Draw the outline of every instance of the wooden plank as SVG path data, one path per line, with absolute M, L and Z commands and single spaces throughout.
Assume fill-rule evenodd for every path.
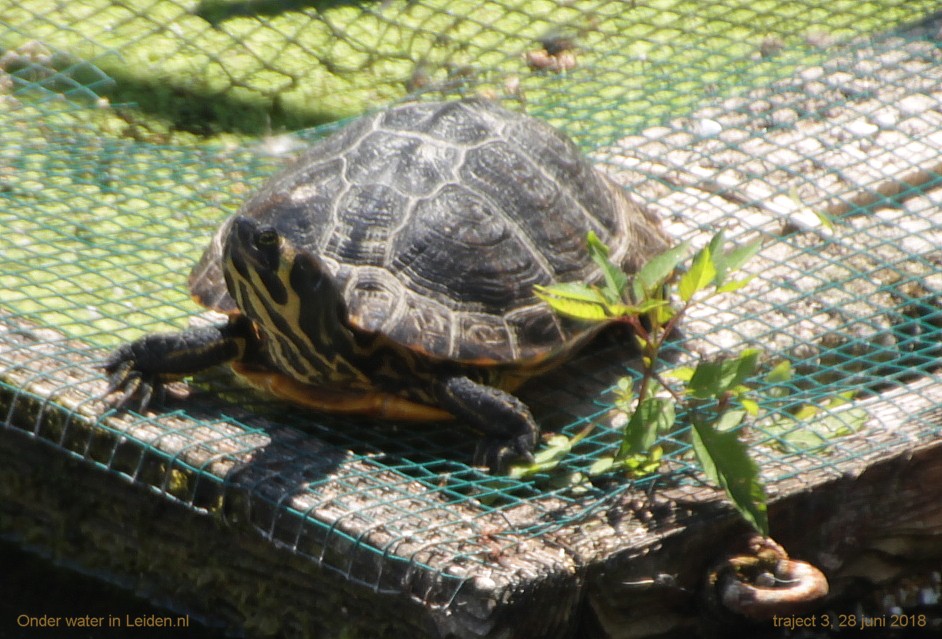
M 333 502 L 342 491 L 328 484 L 322 513 L 295 499 L 317 468 L 296 463 L 324 456 L 324 446 L 296 433 L 275 434 L 260 449 L 265 453 L 218 484 L 205 485 L 206 477 L 193 474 L 201 486 L 182 490 L 185 471 L 146 457 L 108 452 L 105 472 L 88 463 L 91 447 L 78 446 L 83 462 L 44 440 L 9 428 L 0 430 L 4 443 L 4 521 L 73 560 L 80 560 L 148 593 L 182 592 L 180 605 L 225 623 L 262 631 L 279 621 L 284 605 L 282 587 L 295 590 L 287 601 L 317 600 L 320 606 L 304 614 L 293 608 L 292 622 L 313 633 L 331 605 L 360 611 L 339 621 L 368 637 L 391 616 L 397 620 L 387 636 L 496 636 L 540 627 L 542 636 L 564 636 L 579 604 L 589 604 L 594 619 L 615 635 L 657 617 L 659 628 L 669 621 L 675 629 L 700 623 L 695 604 L 705 559 L 716 556 L 716 540 L 742 529 L 714 491 L 693 485 L 662 487 L 652 495 L 627 493 L 580 522 L 532 540 L 516 533 L 546 513 L 530 505 L 506 510 L 487 532 L 482 515 L 471 515 L 464 528 L 437 540 L 427 521 L 437 516 L 441 528 L 460 526 L 451 507 L 420 521 L 426 530 L 418 545 L 429 551 L 423 555 L 389 544 L 388 522 L 398 526 L 403 515 L 388 511 L 391 486 L 409 492 L 413 487 L 380 472 L 376 495 L 367 488 L 347 492 L 358 501 L 345 508 Z M 793 477 L 771 484 L 776 497 L 771 513 L 776 536 L 793 550 L 855 575 L 865 550 L 914 533 L 892 522 L 919 522 L 928 541 L 917 550 L 925 556 L 938 544 L 937 497 L 925 491 L 923 472 L 938 472 L 942 440 L 925 441 L 925 433 L 942 426 L 942 380 L 929 378 L 856 404 L 867 411 L 870 422 L 860 436 L 841 439 L 842 462 L 814 456 L 784 461 L 769 452 L 762 462 L 769 478 L 781 477 L 784 463 Z M 79 390 L 87 385 L 100 392 L 100 381 L 88 380 L 89 362 L 77 357 L 67 340 L 53 340 L 61 350 L 17 368 L 18 373 L 64 391 L 55 393 L 56 404 L 93 405 Z M 886 515 L 870 534 L 862 528 L 839 548 L 791 537 L 799 527 L 791 517 L 806 500 L 814 500 L 822 532 L 852 518 L 863 502 Z M 477 564 L 468 565 L 451 581 L 426 566 L 475 555 L 459 544 L 490 544 Z M 38 414 L 30 398 L 36 387 L 26 382 L 12 403 L 7 392 L 0 405 L 16 424 L 21 414 Z M 287 562 L 294 568 L 272 584 L 271 598 L 247 597 L 259 576 Z M 47 403 L 43 428 L 65 425 L 58 409 Z M 134 482 L 114 481 L 119 459 L 133 472 Z M 353 539 L 390 549 L 380 556 L 354 545 Z M 308 509 L 303 520 L 285 515 L 285 504 Z M 417 486 L 411 498 L 427 509 L 428 493 Z M 881 479 L 887 471 L 874 468 L 889 466 L 897 476 L 892 488 Z M 657 574 L 673 575 L 667 600 Z M 211 589 L 201 588 L 203 570 L 214 576 Z M 271 471 L 284 466 L 308 470 L 296 474 Z M 5 343 L 1 353 L 32 352 Z M 73 415 L 69 428 L 82 431 L 81 418 Z M 59 441 L 81 443 L 86 438 L 75 434 Z M 147 443 L 167 447 L 186 438 Z M 219 601 L 242 602 L 233 609 L 217 606 Z M 330 535 L 317 521 L 331 519 Z M 557 504 L 557 517 L 565 514 L 566 504 Z M 230 561 L 233 548 L 238 549 L 240 561 Z M 364 508 L 369 517 L 349 517 Z M 62 530 L 83 531 L 62 538 Z M 96 449 L 117 451 L 98 442 Z M 195 448 L 184 443 L 177 452 Z M 149 484 L 161 491 L 141 490 Z

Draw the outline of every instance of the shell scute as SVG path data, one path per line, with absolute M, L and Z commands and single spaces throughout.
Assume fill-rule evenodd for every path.
M 482 360 L 494 360 L 494 353 L 503 353 L 508 347 L 511 342 L 509 332 L 502 318 L 490 314 L 464 313 L 459 316 L 459 323 L 458 332 L 460 338 L 455 345 L 452 358 L 457 360 L 482 362 Z M 509 361 L 514 359 L 513 353 L 499 359 Z
M 414 216 L 425 223 L 406 224 L 394 239 L 392 269 L 405 286 L 423 296 L 440 301 L 454 310 L 502 314 L 530 296 L 533 283 L 548 283 L 549 278 L 532 247 L 516 233 L 512 224 L 490 201 L 474 191 L 461 186 L 450 185 L 433 201 L 423 201 L 417 205 Z
M 391 187 L 377 183 L 353 183 L 338 200 L 334 218 L 322 223 L 334 225 L 330 233 L 321 233 L 328 239 L 324 250 L 344 263 L 383 266 L 391 236 L 402 210 L 409 206 L 410 199 Z
M 495 118 L 488 117 L 490 110 L 483 101 L 458 101 L 444 104 L 429 103 L 416 105 L 408 109 L 393 109 L 386 112 L 381 119 L 382 126 L 387 129 L 413 132 L 420 132 L 424 136 L 436 139 L 448 145 L 456 145 L 467 146 L 479 144 L 495 136 Z

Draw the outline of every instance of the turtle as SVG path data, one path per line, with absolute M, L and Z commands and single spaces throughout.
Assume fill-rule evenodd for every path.
M 317 411 L 363 415 L 388 420 L 459 420 L 479 433 L 473 463 L 500 474 L 513 461 L 531 458 L 541 432 L 529 408 L 513 392 L 525 381 L 558 366 L 593 340 L 605 323 L 588 324 L 560 317 L 536 295 L 534 287 L 572 281 L 601 282 L 604 273 L 587 252 L 586 238 L 591 231 L 610 247 L 610 259 L 631 273 L 670 245 L 659 221 L 594 166 L 570 138 L 543 121 L 479 97 L 446 101 L 402 103 L 360 118 L 315 143 L 269 181 L 220 226 L 188 279 L 192 296 L 200 305 L 225 314 L 225 321 L 180 332 L 150 334 L 116 348 L 104 364 L 115 406 L 127 407 L 135 401 L 142 411 L 165 383 L 226 362 L 247 382 L 277 397 Z

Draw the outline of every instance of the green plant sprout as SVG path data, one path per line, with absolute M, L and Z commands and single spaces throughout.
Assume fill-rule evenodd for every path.
M 756 429 L 768 436 L 767 445 L 785 454 L 829 454 L 831 450 L 831 440 L 858 432 L 865 426 L 870 415 L 864 408 L 846 406 L 859 395 L 857 390 L 847 390 L 827 399 L 823 404 L 801 403 L 795 406 L 789 400 L 791 391 L 784 386 L 793 379 L 791 363 L 784 359 L 771 368 L 763 378 L 768 387 L 766 404 L 768 408 L 777 409 L 765 418 L 756 422 Z
M 571 283 L 539 288 L 536 294 L 561 315 L 587 322 L 624 322 L 631 327 L 641 353 L 641 377 L 634 391 L 630 378 L 623 378 L 616 386 L 616 406 L 629 415 L 618 450 L 611 456 L 598 459 L 588 471 L 589 476 L 618 471 L 634 478 L 652 474 L 659 468 L 663 449 L 655 443 L 674 428 L 678 406 L 682 408 L 690 424 L 689 434 L 692 450 L 706 477 L 721 488 L 744 519 L 763 535 L 768 535 L 765 490 L 760 481 L 758 466 L 750 457 L 737 428 L 748 415 L 755 416 L 760 409 L 744 382 L 756 372 L 760 351 L 750 348 L 720 358 L 663 372 L 659 369 L 660 355 L 672 334 L 692 307 L 718 295 L 739 290 L 751 281 L 752 276 L 732 277 L 760 248 L 761 240 L 728 247 L 722 230 L 694 255 L 687 270 L 678 268 L 690 249 L 686 241 L 653 258 L 631 277 L 610 261 L 608 248 L 591 232 L 588 237 L 588 250 L 603 272 L 603 282 L 598 285 Z M 591 426 L 571 438 L 559 435 L 552 437 L 530 465 L 516 467 L 514 475 L 525 476 L 553 469 L 589 431 Z M 670 304 L 674 292 L 680 304 Z M 569 477 L 573 484 L 584 477 Z

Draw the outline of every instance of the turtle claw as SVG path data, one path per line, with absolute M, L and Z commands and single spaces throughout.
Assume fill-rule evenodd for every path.
M 536 461 L 533 456 L 533 452 L 539 440 L 540 432 L 533 421 L 529 411 L 525 411 L 524 418 L 514 425 L 521 430 L 509 437 L 499 438 L 493 436 L 482 439 L 474 452 L 475 465 L 487 466 L 494 475 L 505 475 L 512 464 L 523 462 L 527 464 L 532 464 Z
M 146 373 L 137 369 L 130 349 L 121 346 L 102 367 L 109 378 L 109 384 L 103 397 L 118 395 L 109 401 L 110 406 L 119 411 L 133 409 L 139 412 L 144 412 L 148 407 L 155 396 L 161 399 L 164 395 L 163 385 L 158 375 Z
M 512 450 L 507 444 L 507 440 L 482 439 L 478 441 L 473 457 L 473 464 L 474 466 L 487 468 L 491 474 L 503 474 L 503 472 L 508 465 L 512 455 Z
M 104 363 L 102 368 L 108 377 L 109 383 L 103 397 L 116 396 L 108 401 L 111 407 L 119 411 L 132 410 L 144 413 L 155 399 L 161 404 L 166 396 L 166 382 L 175 378 L 159 371 L 149 370 L 146 352 L 142 354 L 142 346 L 148 347 L 150 338 L 146 337 L 137 341 L 125 344 L 116 349 Z
M 107 394 L 111 394 L 121 391 L 120 395 L 110 403 L 117 410 L 133 409 L 142 413 L 148 408 L 155 395 L 162 398 L 164 394 L 164 387 L 157 381 L 147 381 L 141 373 L 135 372 L 126 377 L 122 385 L 111 390 Z
M 530 432 L 508 439 L 485 438 L 479 441 L 473 457 L 474 465 L 488 468 L 490 474 L 506 474 L 512 464 L 520 463 L 533 464 L 535 460 L 532 452 L 535 446 L 535 437 Z

